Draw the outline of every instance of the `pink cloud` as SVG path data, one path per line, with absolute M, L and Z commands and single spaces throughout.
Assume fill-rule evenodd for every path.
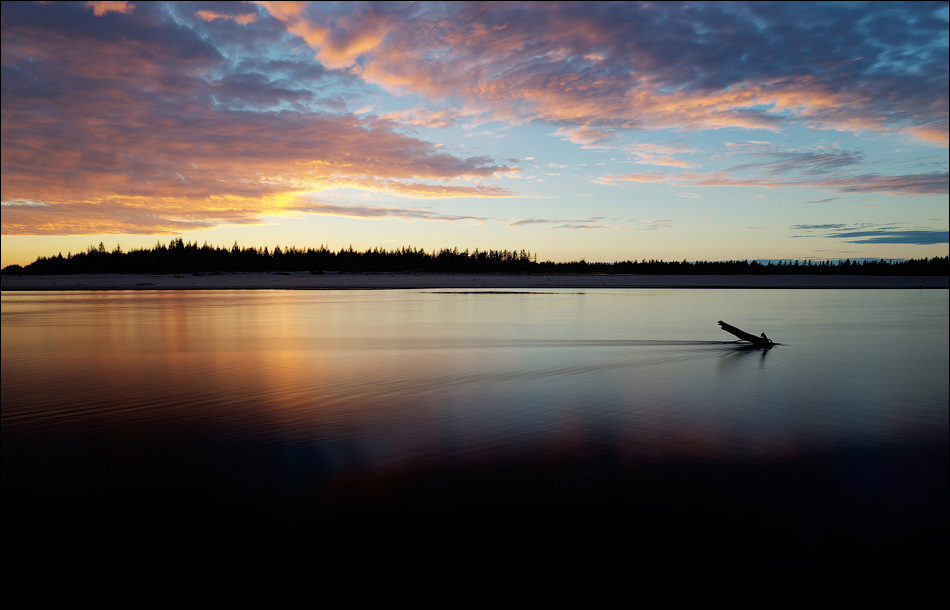
M 451 126 L 456 122 L 457 117 L 456 113 L 445 110 L 431 110 L 423 108 L 411 108 L 382 114 L 380 118 L 392 120 L 403 124 L 421 127 L 426 127 L 439 128 Z
M 247 111 L 222 107 L 229 93 L 212 77 L 223 62 L 217 51 L 184 29 L 173 29 L 130 45 L 123 33 L 86 36 L 81 31 L 13 38 L 18 32 L 4 28 L 4 65 L 14 74 L 29 73 L 33 81 L 4 81 L 2 165 L 3 230 L 4 234 L 56 234 L 97 232 L 151 233 L 217 225 L 259 221 L 262 216 L 292 212 L 301 196 L 330 189 L 349 188 L 386 192 L 411 198 L 510 197 L 509 190 L 484 182 L 514 169 L 483 156 L 460 156 L 424 140 L 396 132 L 391 121 L 347 114 L 288 110 Z M 239 89 L 241 103 L 257 98 L 269 106 L 297 100 L 297 92 L 262 81 L 248 81 L 256 98 Z
M 606 184 L 624 182 L 664 183 L 694 187 L 749 187 L 764 188 L 803 187 L 822 188 L 838 192 L 882 192 L 898 196 L 946 194 L 948 189 L 948 174 L 940 173 L 887 176 L 869 174 L 854 176 L 832 176 L 824 177 L 780 179 L 764 177 L 754 178 L 742 178 L 723 172 L 703 173 L 691 172 L 676 174 L 668 174 L 656 172 L 638 174 L 610 175 L 599 177 L 598 181 Z
M 359 5 L 346 11 L 265 2 L 261 3 L 293 33 L 302 37 L 328 67 L 346 69 L 398 95 L 418 94 L 432 101 L 452 103 L 460 115 L 522 122 L 541 120 L 564 125 L 555 133 L 588 147 L 609 143 L 595 132 L 607 134 L 613 129 L 666 128 L 694 130 L 736 128 L 775 130 L 792 121 L 822 129 L 903 132 L 928 141 L 945 141 L 946 118 L 940 119 L 939 100 L 927 117 L 881 101 L 880 92 L 866 88 L 869 81 L 852 75 L 863 64 L 853 58 L 838 58 L 821 73 L 813 64 L 825 57 L 797 57 L 781 46 L 789 43 L 776 37 L 776 48 L 755 48 L 742 43 L 741 27 L 757 39 L 762 36 L 751 24 L 760 22 L 744 14 L 754 10 L 741 6 L 685 6 L 677 18 L 711 22 L 702 34 L 678 41 L 668 27 L 670 6 L 591 3 L 586 10 L 567 3 L 456 3 L 436 9 L 420 5 Z M 720 22 L 730 21 L 736 36 L 721 40 Z M 751 54 L 761 55 L 760 65 L 742 63 Z M 907 92 L 908 104 L 918 104 L 914 92 Z M 906 125 L 933 119 L 937 125 Z M 776 34 L 789 32 L 776 23 Z M 788 19 L 799 17 L 791 10 Z
M 580 144 L 582 148 L 589 149 L 604 149 L 615 148 L 619 146 L 619 141 L 615 130 L 608 130 L 593 128 L 586 126 L 579 126 L 575 127 L 561 127 L 552 135 L 559 136 L 563 139 L 576 144 Z

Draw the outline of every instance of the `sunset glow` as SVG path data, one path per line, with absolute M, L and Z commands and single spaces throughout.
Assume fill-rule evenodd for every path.
M 80 251 L 99 242 L 129 250 L 180 236 L 199 243 L 306 247 L 526 249 L 546 260 L 917 258 L 948 255 L 948 8 L 946 2 L 813 3 L 365 2 L 26 2 L 2 4 L 2 265 L 26 264 L 41 256 Z

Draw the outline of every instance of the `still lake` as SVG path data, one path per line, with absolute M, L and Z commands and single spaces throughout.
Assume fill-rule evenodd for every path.
M 434 553 L 449 562 L 467 558 L 510 562 L 547 560 L 638 569 L 670 565 L 720 578 L 752 575 L 761 586 L 844 586 L 913 580 L 919 588 L 942 576 L 947 563 L 922 559 L 929 552 L 946 553 L 948 516 L 948 290 L 586 290 L 197 291 L 11 292 L 2 293 L 2 474 L 4 555 L 47 556 L 198 554 L 220 555 L 292 550 L 374 557 Z M 744 349 L 715 324 L 720 319 L 780 343 L 769 351 Z

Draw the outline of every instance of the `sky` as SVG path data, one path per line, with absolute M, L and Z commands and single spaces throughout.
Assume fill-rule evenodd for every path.
M 174 240 L 225 247 L 424 248 L 528 250 L 542 260 L 567 261 L 919 258 L 948 255 L 948 3 L 934 2 L 3 2 L 2 12 L 2 266 L 86 250 L 92 244 L 128 251 Z

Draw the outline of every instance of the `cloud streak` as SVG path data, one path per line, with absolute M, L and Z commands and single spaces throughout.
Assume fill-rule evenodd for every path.
M 646 231 L 669 229 L 674 223 L 670 220 L 642 220 L 626 221 L 614 220 L 621 224 L 608 223 L 604 217 L 593 217 L 585 219 L 557 219 L 531 218 L 521 219 L 510 223 L 509 227 L 521 227 L 550 225 L 548 230 L 579 230 L 612 229 Z
M 790 227 L 793 231 L 802 232 L 797 237 L 821 237 L 839 240 L 854 244 L 906 244 L 921 245 L 946 244 L 950 239 L 950 230 L 922 230 L 893 225 L 875 225 L 868 223 L 855 225 L 844 223 L 833 224 L 797 225 Z
M 893 176 L 869 174 L 812 179 L 802 177 L 798 179 L 742 178 L 731 175 L 725 172 L 667 174 L 659 172 L 634 173 L 615 176 L 611 175 L 601 176 L 599 180 L 605 183 L 639 182 L 644 183 L 656 182 L 695 187 L 754 187 L 771 189 L 789 187 L 822 188 L 837 192 L 850 193 L 866 193 L 881 192 L 899 196 L 947 194 L 948 190 L 948 176 L 947 172 Z
M 485 217 L 443 214 L 432 210 L 413 208 L 398 208 L 381 206 L 359 205 L 338 205 L 317 202 L 296 207 L 296 211 L 317 214 L 342 216 L 356 218 L 393 218 L 407 220 L 426 220 L 448 222 L 471 221 L 483 222 L 492 219 Z
M 771 189 L 791 187 L 818 188 L 841 193 L 872 193 L 879 192 L 897 196 L 930 195 L 946 194 L 948 190 L 948 172 L 930 172 L 914 174 L 886 175 L 864 172 L 864 157 L 861 153 L 825 147 L 793 150 L 782 149 L 770 143 L 751 142 L 747 143 L 726 143 L 724 157 L 731 158 L 737 155 L 750 156 L 752 160 L 734 165 L 728 169 L 714 172 L 686 171 L 675 173 L 663 171 L 636 172 L 619 175 L 607 175 L 597 178 L 600 183 L 665 183 L 679 186 L 702 187 L 754 187 Z

